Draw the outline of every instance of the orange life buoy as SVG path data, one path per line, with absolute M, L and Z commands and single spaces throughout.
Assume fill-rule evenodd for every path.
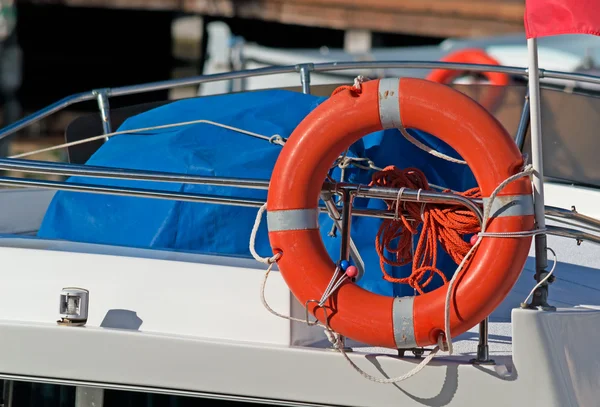
M 498 104 L 503 98 L 505 87 L 510 84 L 511 80 L 508 74 L 497 72 L 480 72 L 493 86 L 481 86 L 477 88 L 478 94 L 477 101 L 489 111 L 493 112 L 496 108 Z M 460 50 L 450 54 L 441 59 L 442 62 L 479 64 L 492 65 L 499 65 L 499 62 L 482 50 L 473 48 Z M 450 85 L 455 80 L 467 71 L 440 69 L 435 69 L 425 78 L 431 81 Z
M 450 54 L 441 59 L 440 62 L 463 63 L 493 65 L 499 65 L 498 61 L 490 56 L 484 51 L 480 49 L 463 49 Z M 435 69 L 425 78 L 431 81 L 446 84 L 450 84 L 456 79 L 467 72 L 466 71 L 442 69 Z M 499 72 L 483 72 L 481 73 L 492 85 L 505 86 L 510 83 L 510 78 L 508 74 Z
M 342 335 L 367 344 L 392 348 L 408 348 L 434 344 L 443 332 L 446 289 L 441 288 L 415 297 L 394 298 L 371 293 L 347 279 L 325 303 L 326 311 L 308 300 L 319 300 L 331 280 L 335 266 L 325 248 L 318 229 L 318 203 L 323 181 L 336 158 L 353 143 L 369 133 L 399 126 L 419 129 L 440 138 L 456 150 L 471 167 L 484 197 L 488 197 L 499 184 L 519 171 L 523 164 L 522 156 L 511 137 L 497 120 L 469 97 L 447 86 L 421 79 L 397 78 L 368 81 L 362 84 L 362 93 L 346 89 L 332 96 L 309 114 L 297 127 L 284 146 L 273 170 L 267 201 L 267 216 L 270 242 L 274 253 L 282 252 L 278 267 L 292 294 L 318 319 Z M 493 237 L 482 241 L 471 262 L 460 273 L 454 287 L 450 318 L 451 335 L 456 336 L 471 328 L 488 316 L 506 296 L 518 278 L 528 255 L 531 237 L 524 239 Z M 514 232 L 532 229 L 534 222 L 531 184 L 528 180 L 521 179 L 511 183 L 501 191 L 493 210 L 498 215 L 490 219 L 486 232 Z

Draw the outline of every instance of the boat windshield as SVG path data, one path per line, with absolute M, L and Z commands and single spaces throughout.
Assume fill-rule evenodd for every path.
M 600 163 L 597 152 L 600 148 L 600 138 L 597 133 L 600 128 L 600 96 L 591 92 L 563 89 L 541 88 L 541 95 L 544 175 L 546 180 L 596 188 L 600 188 Z M 488 85 L 456 85 L 455 88 L 467 94 L 489 109 L 505 127 L 513 137 L 516 135 L 527 90 L 526 85 L 499 87 Z M 522 151 L 531 158 L 531 137 L 528 129 Z

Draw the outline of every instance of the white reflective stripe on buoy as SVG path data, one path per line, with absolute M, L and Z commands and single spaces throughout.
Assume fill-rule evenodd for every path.
M 301 209 L 287 210 L 267 211 L 267 220 L 268 230 L 271 232 L 297 230 L 319 229 L 318 221 L 319 211 L 316 207 L 311 209 Z
M 526 216 L 534 215 L 534 204 L 532 195 L 507 195 L 503 196 L 496 196 L 492 204 L 490 211 L 490 218 L 497 217 Z M 489 198 L 483 198 L 484 209 L 489 202 Z
M 398 128 L 402 127 L 399 102 L 399 78 L 384 78 L 379 81 L 378 93 L 379 109 L 380 120 L 383 129 Z
M 393 312 L 392 316 L 393 320 L 393 330 L 395 343 L 398 349 L 408 349 L 417 347 L 414 330 L 413 306 L 414 302 L 414 297 L 412 296 L 394 298 L 393 307 Z

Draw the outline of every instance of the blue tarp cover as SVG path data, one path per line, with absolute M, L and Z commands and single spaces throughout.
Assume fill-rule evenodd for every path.
M 254 208 L 59 191 L 51 202 L 38 234 L 42 238 L 61 239 L 84 242 L 249 257 L 248 240 L 257 212 Z M 266 141 L 208 124 L 197 124 L 180 127 L 114 136 L 87 161 L 89 165 L 160 171 L 209 176 L 269 179 L 281 147 Z M 305 116 L 326 98 L 279 90 L 269 90 L 176 101 L 128 119 L 118 130 L 125 130 L 202 119 L 214 121 L 269 136 L 277 134 L 287 138 Z M 477 185 L 468 167 L 435 158 L 412 145 L 396 129 L 369 134 L 351 147 L 350 155 L 370 158 L 379 168 L 394 164 L 399 168 L 414 167 L 422 169 L 431 183 L 462 191 Z M 366 274 L 358 283 L 364 288 L 383 295 L 413 295 L 413 289 L 406 285 L 392 284 L 383 279 L 374 245 L 380 219 L 355 217 L 352 226 L 352 237 L 365 262 Z M 76 177 L 70 177 L 68 182 L 144 188 L 159 190 L 262 199 L 266 199 L 266 191 L 214 186 Z M 325 214 L 320 217 L 321 235 L 330 255 L 335 262 L 339 259 L 340 237 L 328 237 L 333 222 Z M 411 129 L 411 134 L 441 152 L 458 157 L 454 151 L 434 137 Z M 346 181 L 369 184 L 372 172 L 351 167 L 346 169 Z M 271 255 L 265 220 L 263 220 L 256 242 L 257 251 L 263 255 Z M 457 266 L 440 248 L 439 267 L 449 276 Z M 354 203 L 358 207 L 385 208 L 384 201 L 361 199 Z M 389 268 L 388 272 L 397 277 L 410 275 L 411 264 L 403 267 Z M 440 286 L 441 280 L 437 277 L 427 290 Z M 336 168 L 334 175 L 338 180 L 340 169 Z

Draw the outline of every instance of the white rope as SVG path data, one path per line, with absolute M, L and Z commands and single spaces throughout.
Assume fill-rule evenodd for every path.
M 398 221 L 400 220 L 399 215 L 399 209 L 401 200 L 403 193 L 406 188 L 407 187 L 401 187 L 398 192 L 396 201 L 394 217 L 394 221 Z
M 459 164 L 467 165 L 467 162 L 463 160 L 457 159 L 439 152 L 432 148 L 427 146 L 416 139 L 407 132 L 406 129 L 401 126 L 398 129 L 405 138 L 414 145 L 420 149 L 434 156 L 445 160 L 451 162 Z
M 315 324 L 323 328 L 327 338 L 337 351 L 339 351 L 347 362 L 352 366 L 354 370 L 364 377 L 376 383 L 387 384 L 401 382 L 419 373 L 430 362 L 443 346 L 441 334 L 438 340 L 438 346 L 432 349 L 430 353 L 416 366 L 412 370 L 401 376 L 393 378 L 379 378 L 368 374 L 351 360 L 344 348 L 339 334 L 335 332 L 327 326 L 317 321 Z M 270 263 L 266 272 L 261 287 L 260 292 L 261 302 L 266 309 L 275 316 L 295 322 L 305 323 L 308 321 L 301 319 L 281 314 L 271 308 L 267 301 L 265 296 L 266 284 L 274 263 Z
M 360 92 L 362 89 L 362 83 L 366 82 L 364 81 L 369 81 L 370 79 L 363 76 L 364 75 L 359 75 L 354 79 L 354 83 L 353 86 L 356 90 Z
M 541 229 L 537 229 L 529 231 L 505 232 L 482 232 L 478 233 L 478 236 L 485 237 L 530 237 L 535 236 L 541 234 L 547 234 L 547 228 L 543 228 Z
M 328 286 L 324 292 L 318 304 L 318 306 L 322 308 L 327 300 L 348 278 L 345 272 L 344 273 L 340 266 L 337 266 Z M 341 270 L 343 272 L 340 278 L 338 279 Z
M 265 273 L 263 281 L 261 285 L 260 293 L 261 301 L 264 307 L 270 312 L 274 315 L 284 319 L 286 319 L 297 322 L 306 323 L 306 320 L 296 318 L 281 314 L 272 309 L 269 305 L 266 299 L 265 294 L 266 285 L 268 277 L 275 263 L 270 263 Z M 320 322 L 317 322 L 318 325 L 323 326 Z
M 372 381 L 383 384 L 396 383 L 407 379 L 419 373 L 433 358 L 443 346 L 441 335 L 437 346 L 416 366 L 412 370 L 401 376 L 394 378 L 378 378 L 370 375 L 355 364 L 349 357 L 343 347 L 340 339 L 340 335 L 327 326 L 317 321 L 314 325 L 322 326 L 328 339 L 335 349 L 340 352 L 348 363 L 360 374 L 364 377 Z M 292 321 L 303 323 L 308 323 L 308 321 L 301 319 L 281 314 L 271 308 L 266 299 L 265 293 L 267 280 L 274 265 L 281 257 L 282 253 L 278 253 L 270 258 L 262 257 L 256 252 L 255 247 L 256 235 L 261 223 L 262 216 L 266 208 L 266 203 L 258 211 L 257 216 L 251 234 L 249 245 L 250 250 L 254 258 L 258 261 L 268 265 L 260 290 L 260 296 L 262 304 L 269 312 L 278 317 Z M 334 284 L 335 278 L 341 269 L 338 266 L 327 288 L 324 292 L 318 306 L 322 307 L 324 303 L 343 282 L 347 276 L 345 274 Z
M 223 128 L 240 133 L 268 141 L 274 144 L 283 145 L 285 144 L 285 140 L 279 135 L 267 136 L 239 128 L 207 120 L 200 119 L 202 120 L 196 120 L 148 127 L 135 129 L 118 131 L 71 142 L 61 144 L 45 148 L 10 156 L 9 158 L 20 158 L 58 149 L 65 148 L 72 146 L 112 137 L 118 135 L 144 132 L 154 130 L 165 129 L 197 124 L 207 124 Z
M 368 374 L 351 360 L 344 348 L 340 339 L 340 335 L 327 326 L 317 321 L 315 324 L 323 328 L 327 338 L 334 348 L 341 353 L 344 358 L 353 368 L 353 369 L 364 377 L 376 383 L 387 384 L 401 382 L 419 373 L 433 358 L 443 346 L 441 335 L 438 341 L 438 344 L 420 363 L 407 373 L 401 376 L 393 378 L 379 378 Z M 266 299 L 265 293 L 268 277 L 275 263 L 270 263 L 266 271 L 260 290 L 260 296 L 262 304 L 269 312 L 278 317 L 296 322 L 307 323 L 306 320 L 281 314 L 271 308 Z M 335 291 L 332 288 L 331 292 Z
M 352 157 L 347 156 L 348 150 L 346 150 L 342 155 L 338 157 L 338 158 L 331 168 L 338 167 L 343 171 L 348 167 L 352 165 L 360 169 L 369 170 L 373 169 L 381 172 L 382 168 L 376 166 L 373 161 L 368 158 Z M 363 165 L 359 164 L 361 162 L 366 162 L 367 165 Z
M 331 168 L 338 167 L 342 170 L 342 179 L 344 175 L 344 170 L 351 165 L 357 168 L 365 170 L 369 170 L 382 171 L 384 168 L 377 166 L 370 158 L 350 157 L 346 156 L 347 151 L 340 156 L 332 166 Z M 459 192 L 449 188 L 440 186 L 432 183 L 428 183 L 429 186 L 435 189 L 442 191 L 449 191 L 455 193 Z M 367 165 L 358 164 L 361 162 L 366 162 Z
M 438 339 L 438 345 L 434 348 L 431 351 L 420 363 L 411 370 L 405 374 L 394 378 L 380 378 L 370 375 L 352 361 L 343 348 L 339 339 L 339 334 L 332 331 L 330 331 L 328 338 L 334 346 L 343 356 L 346 360 L 354 369 L 354 370 L 365 378 L 374 382 L 382 384 L 388 384 L 397 383 L 406 380 L 415 375 L 425 368 L 427 364 L 431 361 L 443 346 L 442 341 L 442 335 Z
M 267 202 L 259 208 L 256 219 L 251 232 L 249 243 L 249 249 L 254 259 L 262 263 L 267 264 L 271 266 L 273 263 L 277 262 L 282 255 L 282 253 L 277 253 L 270 257 L 262 257 L 256 252 L 255 247 L 256 238 L 259 227 L 262 220 L 262 216 L 265 211 L 267 207 Z M 269 270 L 270 272 L 270 266 Z
M 282 253 L 280 252 L 270 257 L 263 257 L 258 254 L 255 247 L 257 233 L 262 221 L 263 214 L 266 209 L 267 205 L 265 202 L 259 209 L 251 232 L 249 244 L 249 249 L 254 259 L 269 266 L 266 273 L 261 289 L 261 299 L 266 308 L 275 315 L 285 318 L 301 322 L 307 322 L 304 320 L 290 318 L 274 311 L 267 303 L 264 292 L 268 276 L 273 266 L 281 257 Z M 347 276 L 344 272 L 339 280 L 338 279 L 341 269 L 339 265 L 336 268 L 334 273 L 317 306 L 322 308 L 327 300 L 347 278 Z

